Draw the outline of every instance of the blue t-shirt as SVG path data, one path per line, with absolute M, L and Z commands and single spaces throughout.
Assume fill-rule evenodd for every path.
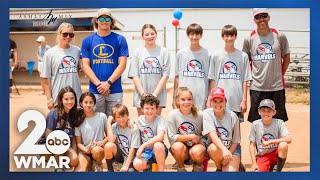
M 118 59 L 119 57 L 124 56 L 129 57 L 128 46 L 126 40 L 123 36 L 113 32 L 108 35 L 103 37 L 95 33 L 87 37 L 82 41 L 81 56 L 83 58 L 90 58 L 90 64 L 91 68 L 97 77 L 101 81 L 107 81 L 119 64 Z M 121 76 L 110 86 L 111 94 L 117 93 L 121 93 L 123 92 L 121 84 Z M 89 91 L 95 94 L 99 94 L 95 85 L 90 81 Z

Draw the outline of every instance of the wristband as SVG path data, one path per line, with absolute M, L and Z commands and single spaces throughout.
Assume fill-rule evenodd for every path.
M 110 85 L 112 85 L 112 81 L 110 80 L 109 80 L 106 82 Z

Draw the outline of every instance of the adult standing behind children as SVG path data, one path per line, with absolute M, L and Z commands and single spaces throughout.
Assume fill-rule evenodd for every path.
M 9 53 L 10 57 L 9 62 L 9 70 L 10 86 L 10 93 L 12 92 L 12 88 L 11 88 L 13 85 L 12 71 L 14 67 L 15 68 L 18 67 L 18 54 L 16 42 L 14 40 L 10 39 L 10 49 Z
M 227 101 L 226 108 L 235 112 L 239 118 L 243 116 L 247 109 L 247 82 L 252 80 L 251 73 L 249 67 L 249 62 L 247 54 L 235 48 L 234 44 L 237 37 L 237 29 L 232 25 L 227 25 L 222 28 L 221 32 L 221 36 L 225 43 L 225 48 L 214 52 L 212 56 L 214 61 L 210 64 L 209 73 L 209 79 L 213 79 L 210 82 L 210 89 L 217 87 L 224 88 Z M 208 98 L 207 106 L 211 108 L 210 104 L 212 97 Z
M 80 63 L 80 51 L 79 47 L 70 44 L 75 36 L 74 31 L 72 24 L 66 22 L 62 22 L 58 28 L 57 33 L 57 45 L 51 48 L 44 54 L 43 61 L 43 70 L 41 73 L 40 77 L 44 79 L 44 85 L 45 93 L 47 97 L 47 105 L 48 109 L 52 109 L 57 98 L 58 92 L 63 88 L 67 86 L 71 87 L 75 90 L 78 100 L 81 96 L 81 92 L 80 80 L 78 74 L 81 66 Z
M 251 106 L 248 117 L 248 121 L 252 122 L 260 118 L 258 111 L 258 105 L 260 101 L 267 98 L 272 99 L 275 103 L 277 112 L 275 117 L 284 121 L 288 120 L 285 104 L 286 99 L 285 96 L 285 88 L 284 75 L 290 62 L 290 56 L 288 40 L 284 34 L 273 28 L 269 27 L 270 16 L 266 8 L 254 8 L 253 13 L 254 21 L 257 25 L 257 29 L 252 32 L 249 38 L 245 38 L 243 46 L 243 51 L 247 53 L 252 66 L 252 80 L 250 92 Z
M 149 24 L 145 24 L 142 28 L 142 37 L 145 42 L 144 47 L 138 48 L 134 53 L 130 65 L 128 77 L 132 78 L 135 86 L 134 97 L 134 107 L 136 107 L 139 115 L 143 115 L 140 104 L 141 98 L 143 96 L 147 93 L 151 93 L 160 100 L 160 104 L 157 110 L 157 114 L 160 115 L 163 107 L 166 107 L 167 97 L 166 83 L 169 77 L 170 71 L 170 58 L 168 50 L 166 48 L 158 46 L 155 42 L 157 37 L 157 33 L 156 29 L 153 25 Z
M 90 80 L 89 88 L 89 92 L 92 92 L 96 96 L 97 102 L 95 111 L 104 113 L 108 116 L 112 115 L 111 109 L 115 104 L 122 103 L 123 93 L 121 82 L 121 76 L 125 69 L 128 55 L 128 46 L 126 40 L 123 36 L 111 31 L 115 24 L 115 19 L 111 16 L 111 12 L 108 8 L 103 8 L 98 11 L 97 18 L 93 18 L 92 22 L 93 22 L 98 31 L 82 40 L 81 54 L 84 72 Z
M 43 58 L 44 54 L 50 47 L 51 46 L 47 45 L 46 38 L 43 36 L 39 36 L 36 41 L 38 44 L 37 51 L 36 56 L 37 54 L 38 64 L 38 69 L 40 76 L 43 68 Z M 40 78 L 40 82 L 42 87 L 42 91 L 38 94 L 40 95 L 44 95 L 45 94 L 44 91 L 44 83 L 42 78 Z
M 209 85 L 208 75 L 211 56 L 207 49 L 203 48 L 200 44 L 200 40 L 202 37 L 203 31 L 202 27 L 198 24 L 194 23 L 195 24 L 190 24 L 187 28 L 186 32 L 187 36 L 190 41 L 190 46 L 184 48 L 178 51 L 176 56 L 175 67 L 175 71 L 174 88 L 175 92 L 178 87 L 187 87 L 192 91 L 194 99 L 195 105 L 203 111 L 206 107 L 206 102 L 208 95 L 209 90 L 208 83 Z M 173 102 L 173 108 L 175 105 Z

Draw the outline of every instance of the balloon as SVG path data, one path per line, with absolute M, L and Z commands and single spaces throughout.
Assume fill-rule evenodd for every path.
M 179 20 L 175 19 L 172 21 L 172 25 L 177 27 L 178 25 L 179 27 Z
M 183 14 L 181 10 L 182 9 L 175 9 L 173 13 L 174 18 L 178 20 L 180 20 Z

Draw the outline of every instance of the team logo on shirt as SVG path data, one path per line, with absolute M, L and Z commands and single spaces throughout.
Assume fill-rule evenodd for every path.
M 66 56 L 64 57 L 63 57 L 61 62 L 58 68 L 58 73 L 60 74 L 73 73 L 77 73 L 76 60 L 74 57 L 70 56 Z
M 267 62 L 273 60 L 277 59 L 276 58 L 276 55 L 273 50 L 271 45 L 268 43 L 262 43 L 260 44 L 259 44 L 256 50 L 256 55 L 254 55 L 254 60 L 256 61 Z
M 261 143 L 261 144 L 265 141 L 267 141 L 275 139 L 275 138 L 272 134 L 268 133 L 264 134 L 263 134 L 260 141 Z M 266 147 L 262 147 L 265 149 L 272 149 L 277 148 L 277 145 L 275 144 L 271 144 Z
M 130 149 L 129 146 L 129 142 L 128 138 L 124 135 L 120 134 L 118 134 L 118 143 L 120 147 L 120 149 L 121 149 L 127 154 L 129 154 Z
M 183 122 L 183 124 L 182 122 L 178 128 L 178 130 L 179 134 L 184 135 L 191 134 L 195 134 L 195 128 L 193 124 L 189 122 Z
M 205 73 L 204 70 L 203 66 L 199 60 L 193 59 L 188 62 L 186 66 L 186 70 L 184 71 L 183 72 L 183 76 L 186 77 L 195 77 L 204 78 Z
M 219 79 L 233 79 L 240 80 L 240 74 L 237 74 L 237 70 L 238 70 L 237 66 L 234 62 L 230 61 L 229 61 L 225 63 L 222 68 L 222 73 L 219 74 Z
M 162 70 L 158 59 L 155 57 L 148 57 L 144 59 L 143 64 L 143 65 L 140 70 L 141 72 L 141 74 L 160 74 Z
M 229 132 L 223 127 L 216 127 L 216 131 L 217 135 L 224 145 L 224 146 L 229 147 L 231 145 L 231 141 L 229 139 Z
M 93 59 L 93 64 L 114 64 L 114 60 L 111 58 L 109 57 L 113 56 L 114 52 L 114 48 L 111 45 L 107 44 L 99 44 L 95 46 L 92 51 L 93 55 L 98 59 Z
M 144 127 L 142 131 L 140 131 L 141 137 L 143 143 L 147 142 L 148 140 L 154 137 L 154 135 L 153 130 L 149 127 Z

